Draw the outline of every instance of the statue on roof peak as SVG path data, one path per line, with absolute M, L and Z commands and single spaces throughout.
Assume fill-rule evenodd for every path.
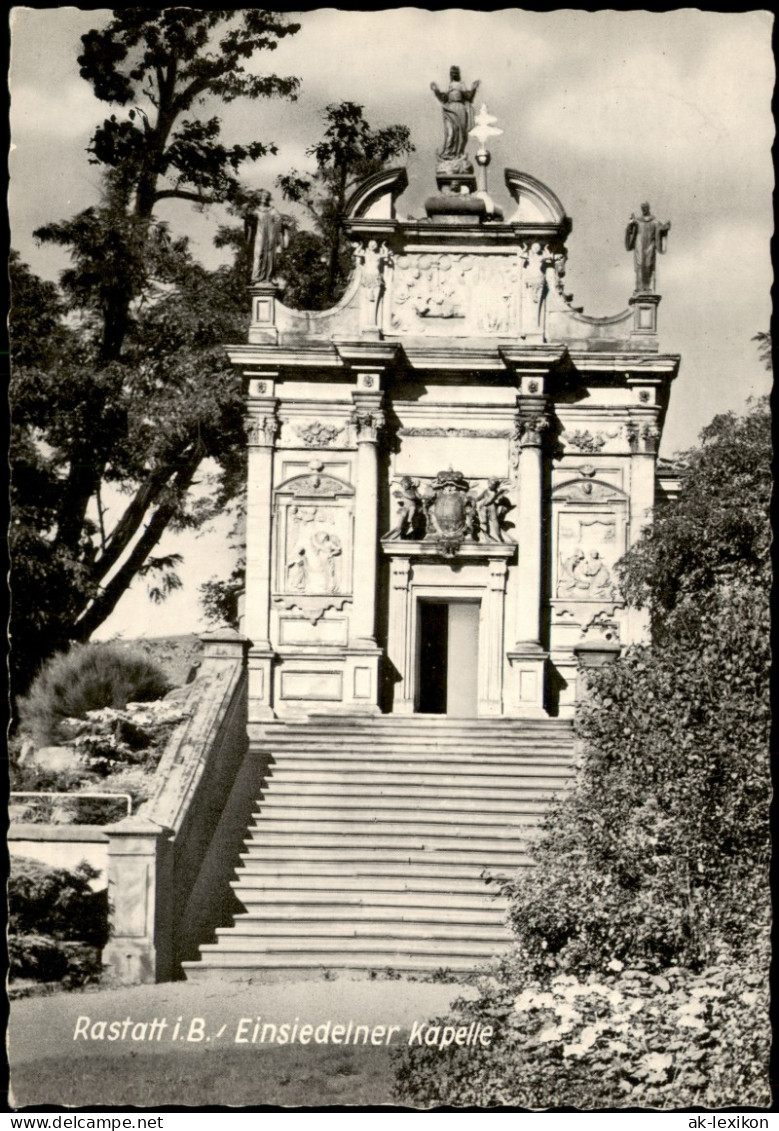
M 650 203 L 642 202 L 640 215 L 632 214 L 627 226 L 625 236 L 626 250 L 633 251 L 636 277 L 635 290 L 636 295 L 653 292 L 656 285 L 656 259 L 658 253 L 665 254 L 668 236 L 671 226 L 670 222 L 660 222 L 652 213 Z
M 444 143 L 437 155 L 441 163 L 450 172 L 469 172 L 471 167 L 465 156 L 465 152 L 469 132 L 472 127 L 472 104 L 481 80 L 477 80 L 468 87 L 461 80 L 461 74 L 459 66 L 451 66 L 450 71 L 450 79 L 447 91 L 441 91 L 435 82 L 430 84 L 431 90 L 442 105 L 444 128 Z

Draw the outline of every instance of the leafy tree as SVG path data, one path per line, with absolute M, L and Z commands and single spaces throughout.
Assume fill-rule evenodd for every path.
M 61 292 L 37 279 L 16 257 L 12 262 L 12 450 L 13 682 L 16 693 L 25 690 L 41 661 L 73 640 L 85 641 L 110 614 L 135 576 L 157 576 L 152 595 L 159 599 L 177 585 L 177 555 L 154 554 L 165 530 L 197 525 L 221 509 L 244 481 L 240 386 L 222 351 L 222 343 L 245 334 L 245 282 L 232 267 L 208 273 L 194 262 L 185 239 L 174 240 L 153 212 L 161 201 L 178 198 L 202 205 L 239 197 L 239 166 L 276 148 L 261 140 L 227 147 L 221 139 L 219 118 L 199 116 L 199 107 L 210 97 L 229 102 L 238 97 L 296 96 L 297 79 L 247 73 L 245 64 L 257 51 L 270 50 L 300 26 L 262 10 L 128 9 L 116 10 L 107 26 L 82 36 L 81 73 L 101 100 L 132 107 L 123 119 L 114 113 L 97 128 L 88 151 L 105 172 L 102 201 L 67 221 L 43 226 L 35 235 L 69 248 L 73 266 L 62 275 Z M 193 500 L 192 489 L 206 458 L 216 463 L 210 500 Z
M 281 39 L 298 31 L 301 25 L 288 22 L 284 16 L 261 9 L 203 11 L 182 7 L 157 9 L 121 8 L 103 30 L 94 29 L 82 36 L 83 52 L 78 59 L 81 73 L 99 99 L 122 106 L 133 105 L 125 118 L 113 114 L 98 127 L 88 148 L 92 161 L 111 171 L 109 200 L 100 209 L 89 208 L 69 221 L 43 226 L 35 235 L 72 248 L 76 267 L 66 282 L 70 289 L 97 304 L 104 318 L 103 360 L 117 358 L 128 326 L 131 301 L 139 291 L 148 272 L 148 242 L 154 239 L 152 220 L 155 207 L 165 199 L 188 200 L 200 205 L 231 199 L 240 189 L 237 172 L 243 162 L 277 150 L 273 144 L 260 141 L 226 146 L 220 138 L 220 118 L 198 116 L 197 109 L 210 95 L 228 103 L 239 97 L 255 99 L 277 95 L 295 97 L 298 85 L 296 78 L 249 74 L 244 65 L 258 50 L 274 50 Z
M 19 284 L 33 300 L 42 293 L 27 268 L 15 261 L 12 265 L 12 404 L 11 483 L 13 518 L 11 527 L 13 668 L 15 691 L 23 692 L 43 658 L 75 641 L 85 641 L 111 613 L 135 576 L 159 577 L 152 595 L 158 599 L 177 586 L 177 556 L 154 553 L 164 531 L 198 526 L 220 511 L 243 483 L 244 443 L 240 381 L 226 359 L 221 343 L 244 335 L 247 321 L 243 289 L 228 268 L 209 273 L 192 262 L 184 247 L 179 247 L 178 280 L 139 311 L 121 360 L 97 365 L 88 332 L 58 322 L 58 333 L 65 345 L 54 360 L 30 365 L 28 319 L 34 318 L 35 301 L 18 303 Z M 206 459 L 213 459 L 210 498 L 193 498 L 192 489 Z M 17 357 L 27 356 L 28 364 L 17 364 Z
M 295 170 L 278 178 L 277 183 L 287 200 L 303 206 L 314 223 L 314 233 L 303 231 L 294 236 L 279 268 L 289 280 L 285 298 L 290 305 L 311 309 L 325 308 L 332 305 L 342 292 L 352 267 L 351 248 L 341 232 L 340 224 L 348 194 L 359 181 L 380 170 L 390 161 L 414 151 L 408 127 L 398 124 L 374 129 L 365 119 L 362 105 L 346 101 L 328 106 L 323 113 L 326 128 L 323 137 L 306 151 L 316 161 L 316 172 L 308 175 Z

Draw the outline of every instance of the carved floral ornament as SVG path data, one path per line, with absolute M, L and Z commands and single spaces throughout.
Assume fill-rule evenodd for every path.
M 588 430 L 579 430 L 568 432 L 566 429 L 565 436 L 567 445 L 586 454 L 597 454 L 610 439 L 615 439 L 619 434 L 619 429 L 608 432 L 599 431 L 594 433 Z
M 306 447 L 326 447 L 334 443 L 339 434 L 343 431 L 343 427 L 325 424 L 320 421 L 315 421 L 297 429 L 298 435 Z

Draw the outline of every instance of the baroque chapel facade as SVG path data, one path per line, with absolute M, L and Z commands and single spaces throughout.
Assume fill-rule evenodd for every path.
M 343 225 L 355 247 L 355 271 L 338 306 L 318 314 L 287 309 L 271 281 L 253 284 L 250 340 L 228 352 L 246 379 L 249 451 L 246 594 L 243 630 L 250 640 L 249 724 L 316 713 L 533 717 L 570 717 L 576 702 L 578 664 L 588 654 L 604 655 L 645 638 L 646 617 L 620 603 L 613 567 L 650 519 L 655 499 L 657 450 L 678 358 L 658 351 L 657 294 L 635 293 L 624 311 L 610 318 L 588 317 L 565 290 L 566 240 L 572 225 L 555 193 L 530 175 L 508 168 L 504 179 L 516 208 L 505 221 L 487 194 L 461 191 L 468 175 L 442 176 L 423 219 L 403 219 L 397 204 L 406 185 L 405 170 L 383 171 L 359 187 L 348 203 Z
M 658 493 L 657 450 L 679 358 L 658 349 L 655 260 L 669 233 L 646 206 L 630 219 L 625 241 L 634 254 L 637 285 L 625 309 L 612 317 L 592 318 L 573 304 L 565 284 L 569 219 L 556 193 L 528 173 L 506 168 L 503 178 L 513 205 L 505 218 L 487 190 L 488 138 L 497 133 L 484 106 L 470 131 L 472 95 L 454 68 L 448 92 L 434 91 L 444 108 L 445 144 L 438 157 L 437 188 L 420 219 L 403 215 L 404 169 L 386 170 L 361 183 L 347 203 L 343 226 L 354 250 L 354 272 L 343 298 L 330 310 L 309 313 L 284 306 L 274 273 L 283 227 L 266 194 L 256 218 L 249 341 L 227 348 L 245 381 L 248 448 L 247 561 L 243 624 L 248 670 L 248 777 L 256 799 L 232 887 L 241 911 L 183 964 L 187 977 L 270 977 L 326 969 L 466 970 L 506 948 L 505 909 L 482 875 L 508 876 L 529 863 L 528 838 L 549 804 L 572 780 L 575 764 L 572 724 L 584 666 L 607 661 L 647 635 L 647 617 L 621 603 L 614 566 L 649 521 Z M 477 139 L 476 170 L 464 151 L 469 137 Z

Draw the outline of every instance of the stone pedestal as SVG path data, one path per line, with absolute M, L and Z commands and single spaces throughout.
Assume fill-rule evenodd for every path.
M 657 309 L 662 296 L 646 293 L 633 295 L 629 300 L 629 305 L 633 307 L 634 315 L 633 328 L 631 334 L 632 338 L 649 338 L 657 336 Z
M 276 326 L 276 313 L 278 289 L 273 283 L 254 283 L 249 288 L 251 299 L 251 321 L 248 336 L 248 342 L 255 344 L 275 344 L 278 340 L 278 332 Z
M 103 962 L 108 968 L 109 980 L 123 984 L 163 982 L 172 976 L 173 935 L 172 845 L 169 839 L 173 831 L 141 817 L 130 817 L 105 829 L 109 838 L 108 859 L 108 895 L 112 910 L 112 936 L 103 953 Z
M 518 645 L 507 654 L 511 670 L 511 680 L 508 697 L 509 713 L 521 717 L 541 718 L 546 717 L 545 700 L 545 684 L 548 655 L 541 646 L 532 644 L 524 646 Z

